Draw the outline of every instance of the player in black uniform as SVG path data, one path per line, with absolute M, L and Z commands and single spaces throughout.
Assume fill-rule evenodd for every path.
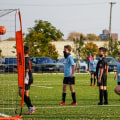
M 33 114 L 35 111 L 36 107 L 35 107 L 31 104 L 31 100 L 29 96 L 29 93 L 30 87 L 33 82 L 33 78 L 31 70 L 31 61 L 29 55 L 30 51 L 28 46 L 24 46 L 24 50 L 25 60 L 25 88 L 24 97 L 24 101 L 26 104 L 28 108 L 28 112 L 25 114 Z M 22 88 L 19 88 L 19 95 L 22 96 Z
M 99 53 L 100 59 L 97 64 L 96 70 L 97 76 L 97 84 L 99 87 L 99 95 L 100 103 L 99 101 L 98 105 L 104 105 L 102 104 L 107 105 L 108 103 L 108 95 L 106 87 L 107 85 L 107 75 L 108 69 L 107 62 L 105 56 L 106 52 L 106 48 L 102 47 L 99 48 Z M 103 101 L 103 95 L 104 97 L 104 104 Z

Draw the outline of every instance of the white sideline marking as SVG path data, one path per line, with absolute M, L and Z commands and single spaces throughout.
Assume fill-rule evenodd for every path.
M 50 107 L 35 107 L 38 108 L 42 108 L 40 109 L 44 108 L 43 109 L 47 108 L 51 109 L 56 108 L 84 108 L 97 107 L 120 107 L 120 105 L 92 105 L 88 106 L 62 106 Z
M 39 87 L 50 88 L 54 88 L 52 87 L 41 86 L 31 85 L 35 87 Z
M 12 117 L 7 115 L 5 115 L 7 114 L 0 113 L 0 116 L 5 117 Z
M 49 107 L 38 107 L 36 106 L 37 109 L 45 109 L 49 108 L 47 109 L 60 108 L 83 108 L 96 107 L 120 107 L 120 105 L 96 105 L 82 106 L 77 106 L 79 105 L 75 106 L 61 106 L 57 105 L 59 106 Z M 14 108 L 0 108 L 1 109 L 16 109 Z M 28 107 L 24 107 L 22 108 L 26 108 Z M 2 114 L 1 112 L 0 115 Z M 4 113 L 3 115 L 5 115 Z

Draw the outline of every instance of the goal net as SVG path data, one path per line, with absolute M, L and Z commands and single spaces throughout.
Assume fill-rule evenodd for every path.
M 6 119 L 13 120 L 20 120 L 22 119 L 21 112 L 22 114 L 23 101 L 24 93 L 22 97 L 23 98 L 18 97 L 18 87 L 22 87 L 24 90 L 24 54 L 23 45 L 22 28 L 20 12 L 18 9 L 3 9 L 1 10 L 0 11 L 0 120 L 8 120 Z

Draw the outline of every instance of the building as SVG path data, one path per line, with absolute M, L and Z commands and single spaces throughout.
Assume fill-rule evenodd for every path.
M 103 40 L 108 37 L 109 37 L 109 31 L 105 29 L 104 31 L 103 29 L 103 33 L 98 36 Z M 112 39 L 118 41 L 118 33 L 111 33 L 111 37 L 114 38 Z

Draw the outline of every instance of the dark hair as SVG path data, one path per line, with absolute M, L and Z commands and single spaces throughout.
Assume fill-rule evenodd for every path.
M 65 45 L 64 48 L 68 49 L 71 53 L 71 49 L 72 49 L 70 45 Z
M 117 54 L 120 55 L 120 52 Z
M 25 45 L 24 48 L 24 54 L 28 54 L 30 50 L 29 48 L 30 47 Z
M 105 54 L 107 50 L 107 49 L 103 47 L 100 47 L 99 50 L 102 50 Z

